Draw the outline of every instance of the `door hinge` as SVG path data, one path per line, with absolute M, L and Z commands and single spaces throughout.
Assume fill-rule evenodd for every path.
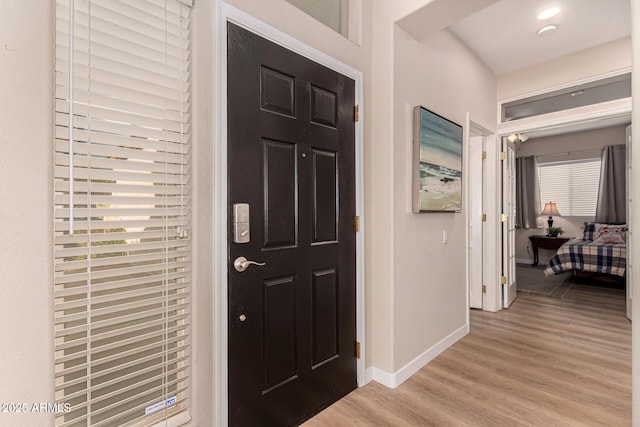
M 355 105 L 354 108 L 354 122 L 358 122 L 359 120 L 359 105 Z
M 487 153 L 486 151 L 482 151 L 482 160 L 485 160 L 487 157 Z
M 484 213 L 482 215 L 482 222 L 486 222 L 487 220 L 487 215 L 488 214 Z
M 361 346 L 360 342 L 356 341 L 355 344 L 355 355 L 356 359 L 360 359 L 361 355 Z
M 482 287 L 482 293 L 486 293 L 487 290 L 486 285 L 483 284 Z
M 507 285 L 507 277 L 505 276 L 501 276 L 501 284 L 505 285 L 506 283 Z
M 502 160 L 506 160 L 507 156 L 507 153 L 503 151 L 503 152 L 500 153 L 500 159 Z
M 501 213 L 500 217 L 500 221 L 502 222 L 506 222 L 507 220 L 507 215 L 503 213 Z
M 356 233 L 360 231 L 360 217 L 358 216 L 354 216 L 353 223 L 354 230 Z

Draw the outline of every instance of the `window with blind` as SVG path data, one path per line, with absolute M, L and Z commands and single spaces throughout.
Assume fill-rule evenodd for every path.
M 599 185 L 601 162 L 599 158 L 578 161 L 538 164 L 538 170 L 541 205 L 540 212 L 542 212 L 545 203 L 550 202 L 557 203 L 558 212 L 564 217 L 586 217 L 591 218 L 595 217 Z
M 190 388 L 190 296 L 191 292 L 190 205 L 190 0 L 56 0 L 55 97 L 54 273 L 55 395 L 58 408 L 56 426 L 100 426 L 150 424 L 164 420 L 177 425 L 189 420 Z

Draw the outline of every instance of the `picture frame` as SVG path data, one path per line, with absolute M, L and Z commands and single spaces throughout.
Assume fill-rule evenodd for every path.
M 463 130 L 462 126 L 421 106 L 415 106 L 414 111 L 413 166 L 413 213 L 432 212 L 462 212 L 462 148 Z

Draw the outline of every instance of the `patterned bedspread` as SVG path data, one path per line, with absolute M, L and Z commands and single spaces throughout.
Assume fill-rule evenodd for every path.
M 626 244 L 612 244 L 596 243 L 592 241 L 578 240 L 570 240 L 559 248 L 557 252 L 549 262 L 549 267 L 544 270 L 545 276 L 548 276 L 566 271 L 577 270 L 581 271 L 611 274 L 621 276 L 625 276 L 626 266 Z

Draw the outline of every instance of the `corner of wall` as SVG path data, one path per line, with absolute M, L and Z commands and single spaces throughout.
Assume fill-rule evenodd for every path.
M 214 142 L 214 82 L 215 74 L 214 61 L 215 53 L 216 1 L 195 1 L 192 13 L 192 140 L 192 183 L 192 195 L 193 201 L 192 224 L 193 265 L 192 276 L 192 317 L 193 350 L 192 357 L 192 421 L 198 425 L 214 425 L 215 408 L 214 363 L 217 356 L 214 346 L 214 272 L 211 260 L 214 244 L 213 218 Z
M 394 211 L 392 219 L 394 249 L 393 258 L 393 342 L 394 352 L 392 369 L 386 371 L 399 373 L 401 379 L 404 372 L 412 372 L 414 365 L 430 360 L 432 349 L 453 333 L 468 326 L 468 299 L 465 262 L 467 227 L 464 214 L 437 212 L 417 214 L 411 212 L 412 190 L 413 138 L 412 109 L 419 104 L 456 123 L 465 124 L 468 112 L 475 122 L 492 124 L 496 122 L 496 77 L 474 54 L 447 30 L 441 31 L 422 41 L 417 41 L 401 28 L 396 27 L 393 48 L 393 87 L 391 91 L 393 107 L 392 126 L 393 137 L 389 154 L 394 164 L 391 170 L 393 174 L 392 204 Z
M 419 371 L 439 355 L 469 333 L 469 323 L 457 329 L 408 363 L 393 373 L 390 373 L 380 368 L 373 367 L 368 370 L 368 378 L 382 384 L 389 388 L 396 388 Z
M 365 152 L 365 205 L 367 220 L 366 262 L 367 324 L 367 339 L 368 345 L 367 362 L 370 366 L 388 371 L 393 371 L 394 361 L 394 285 L 393 240 L 394 230 L 393 207 L 394 202 L 393 185 L 393 103 L 389 100 L 393 100 L 393 36 L 394 26 L 389 15 L 381 12 L 385 5 L 377 2 L 372 11 L 372 27 L 370 45 L 370 91 L 366 99 L 369 110 L 366 118 L 368 134 Z

